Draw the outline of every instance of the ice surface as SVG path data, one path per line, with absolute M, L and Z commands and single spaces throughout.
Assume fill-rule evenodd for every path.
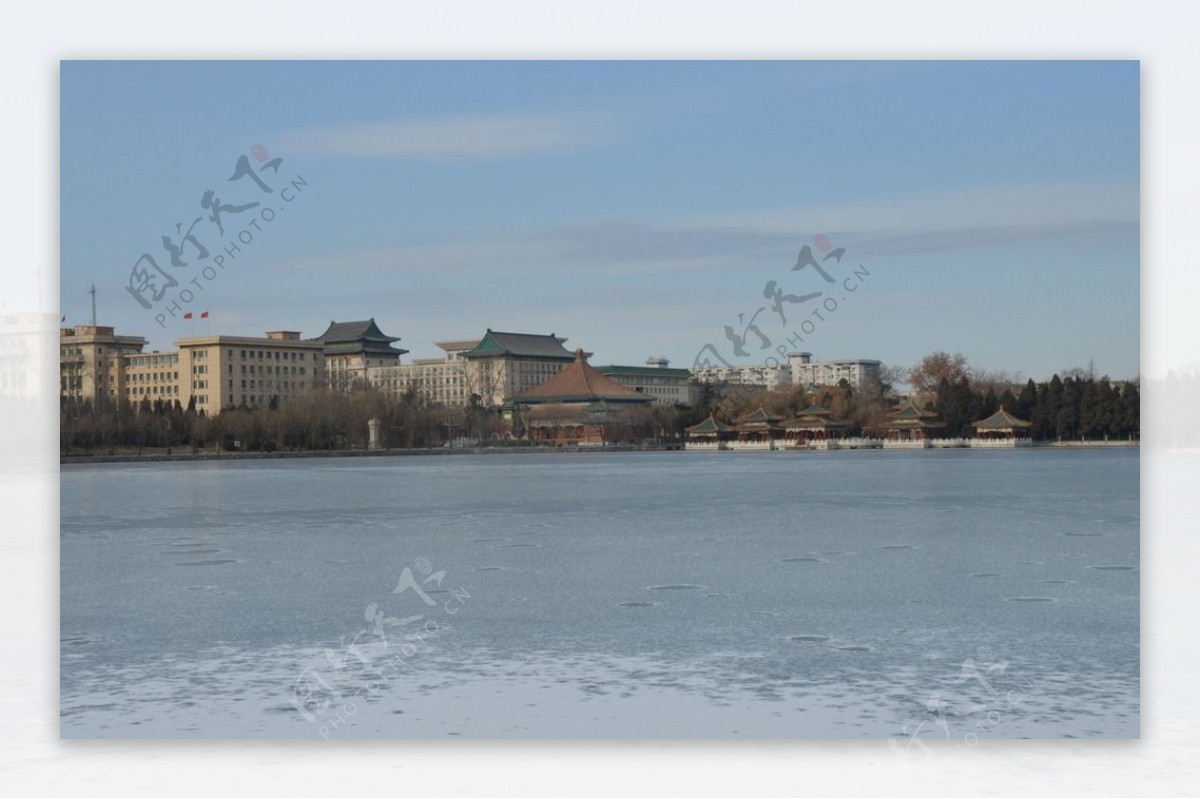
M 919 738 L 1128 737 L 1138 734 L 1139 688 L 1138 452 L 1034 449 L 1007 452 L 641 453 L 516 455 L 64 467 L 62 471 L 61 728 L 64 737 L 891 737 L 909 745 Z M 407 567 L 432 605 L 411 589 L 395 592 Z M 432 620 L 437 632 L 411 638 Z

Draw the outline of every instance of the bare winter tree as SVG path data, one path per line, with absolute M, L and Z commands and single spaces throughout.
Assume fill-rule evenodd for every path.
M 953 383 L 964 377 L 971 378 L 971 370 L 964 355 L 960 352 L 950 354 L 943 351 L 937 351 L 925 357 L 909 371 L 908 382 L 918 393 L 931 393 L 936 391 L 938 386 L 943 379 Z

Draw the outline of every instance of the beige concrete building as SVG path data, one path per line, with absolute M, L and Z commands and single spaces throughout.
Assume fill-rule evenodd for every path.
M 369 383 L 396 397 L 414 389 L 421 391 L 430 402 L 453 407 L 463 407 L 471 404 L 473 396 L 483 407 L 502 407 L 512 397 L 549 379 L 574 362 L 575 356 L 562 347 L 567 338 L 548 335 L 500 332 L 488 329 L 484 338 L 435 342 L 445 353 L 443 358 L 415 359 L 414 363 L 369 369 Z
M 271 331 L 263 338 L 220 335 L 184 338 L 174 342 L 178 350 L 145 352 L 145 338 L 115 335 L 113 328 L 80 326 L 60 331 L 61 391 L 62 397 L 122 397 L 134 405 L 161 400 L 186 406 L 194 400 L 196 409 L 214 414 L 231 407 L 268 407 L 327 385 L 345 391 L 361 380 L 396 397 L 416 388 L 432 402 L 452 407 L 465 407 L 474 400 L 486 407 L 502 407 L 512 397 L 548 380 L 576 360 L 562 345 L 567 339 L 551 335 L 510 333 L 488 330 L 482 339 L 435 342 L 445 352 L 443 358 L 419 359 L 410 365 L 398 363 L 403 351 L 390 346 L 399 339 L 384 335 L 371 319 L 359 322 L 333 323 L 320 338 L 302 339 L 298 331 Z
M 111 327 L 78 326 L 60 330 L 60 397 L 73 399 L 122 398 L 135 405 L 158 400 L 187 406 L 194 398 L 197 409 L 211 414 L 244 404 L 251 407 L 268 406 L 273 399 L 280 402 L 326 384 L 322 343 L 301 340 L 298 331 L 272 331 L 264 337 L 205 336 L 176 340 L 177 350 L 144 352 L 145 339 L 137 336 L 117 336 Z
M 147 341 L 141 336 L 116 335 L 113 327 L 86 325 L 78 325 L 59 329 L 60 366 L 60 396 L 64 399 L 96 401 L 100 396 L 113 401 L 126 394 L 126 356 L 141 353 Z
M 124 368 L 123 395 L 131 404 L 140 405 L 144 399 L 152 404 L 157 400 L 174 403 L 177 399 L 185 406 L 191 398 L 187 395 L 182 395 L 179 365 L 179 352 L 153 352 L 133 354 L 124 356 Z
M 368 373 L 369 382 L 378 389 L 394 397 L 400 397 L 410 391 L 417 391 L 424 395 L 430 402 L 451 407 L 463 407 L 469 404 L 472 391 L 468 370 L 468 361 L 461 356 L 479 344 L 479 340 L 467 340 L 434 342 L 445 353 L 442 358 L 414 359 L 413 363 L 369 368 Z
M 189 397 L 196 396 L 196 409 L 214 413 L 244 404 L 249 407 L 267 407 L 274 401 L 280 403 L 326 384 L 323 344 L 318 340 L 302 340 L 297 331 L 270 331 L 265 338 L 250 337 L 216 336 L 180 339 L 176 343 L 178 350 L 179 394 L 185 406 Z

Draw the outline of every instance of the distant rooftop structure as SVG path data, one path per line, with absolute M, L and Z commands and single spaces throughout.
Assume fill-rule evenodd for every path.
M 373 318 L 366 320 L 343 322 L 331 321 L 330 325 L 322 335 L 313 340 L 323 344 L 326 355 L 351 355 L 362 354 L 374 357 L 397 358 L 408 351 L 404 349 L 391 347 L 392 343 L 401 338 L 388 336 L 381 331 Z
M 575 357 L 561 345 L 568 339 L 553 334 L 545 335 L 494 331 L 489 328 L 483 338 L 471 349 L 462 353 L 462 357 L 470 359 L 502 356 L 548 358 L 569 361 Z

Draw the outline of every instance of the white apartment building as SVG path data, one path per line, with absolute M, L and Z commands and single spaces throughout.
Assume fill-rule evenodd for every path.
M 871 385 L 878 385 L 881 377 L 881 361 L 860 359 L 814 362 L 810 352 L 797 352 L 789 354 L 788 359 L 792 384 L 808 387 L 837 386 L 844 379 L 857 392 Z
M 759 364 L 742 366 L 712 366 L 693 368 L 692 374 L 697 383 L 737 385 L 771 390 L 781 385 L 789 385 L 792 381 L 789 364 L 781 364 L 774 366 Z

